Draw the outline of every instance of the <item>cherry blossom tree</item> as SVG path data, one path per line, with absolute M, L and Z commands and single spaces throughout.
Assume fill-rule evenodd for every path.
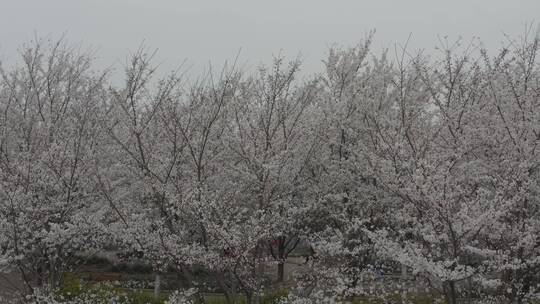
M 0 121 L 0 192 L 1 266 L 9 268 L 15 267 L 31 290 L 35 286 L 58 286 L 63 272 L 73 265 L 78 252 L 100 249 L 101 238 L 105 233 L 102 223 L 103 215 L 102 201 L 96 193 L 96 184 L 93 178 L 93 160 L 98 151 L 100 133 L 98 127 L 103 109 L 105 74 L 92 71 L 92 55 L 68 46 L 64 41 L 55 42 L 38 40 L 20 50 L 22 62 L 12 68 L 1 70 Z
M 236 198 L 236 204 L 240 205 L 255 214 L 261 212 L 271 219 L 266 228 L 269 234 L 269 239 L 260 238 L 259 249 L 268 253 L 277 263 L 277 282 L 284 282 L 284 264 L 288 255 L 300 242 L 302 235 L 301 207 L 309 198 L 305 197 L 308 185 L 306 177 L 311 160 L 316 151 L 318 140 L 309 115 L 313 113 L 313 102 L 317 89 L 316 81 L 309 81 L 304 84 L 297 84 L 295 80 L 301 62 L 295 60 L 286 65 L 283 58 L 277 57 L 270 68 L 261 67 L 257 75 L 247 80 L 242 87 L 241 93 L 232 106 L 233 121 L 228 144 L 232 162 L 229 167 L 230 178 L 234 179 L 241 190 Z

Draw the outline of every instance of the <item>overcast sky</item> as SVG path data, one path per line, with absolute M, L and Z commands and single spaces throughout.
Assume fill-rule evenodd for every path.
M 157 60 L 165 70 L 187 59 L 195 73 L 210 61 L 218 65 L 234 57 L 241 47 L 241 61 L 251 67 L 261 62 L 268 62 L 272 55 L 282 51 L 286 55 L 292 57 L 301 54 L 305 62 L 304 72 L 320 71 L 320 62 L 331 44 L 352 45 L 359 41 L 371 29 L 376 29 L 373 53 L 399 42 L 405 42 L 412 33 L 410 46 L 432 52 L 437 42 L 437 35 L 447 35 L 452 39 L 461 36 L 468 40 L 474 36 L 480 36 L 488 48 L 495 49 L 503 38 L 503 32 L 516 36 L 524 33 L 526 23 L 538 24 L 540 20 L 540 0 L 358 0 L 217 0 L 211 1 L 197 0 L 0 0 L 0 55 L 3 61 L 12 62 L 20 44 L 32 39 L 36 32 L 38 36 L 56 38 L 65 33 L 69 41 L 97 48 L 100 66 L 117 65 L 123 63 L 129 50 L 134 50 L 144 39 L 148 46 L 159 49 Z

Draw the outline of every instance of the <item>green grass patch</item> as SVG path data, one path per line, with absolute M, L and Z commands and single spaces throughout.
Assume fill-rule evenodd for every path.
M 287 296 L 288 292 L 285 290 L 279 290 L 264 294 L 260 299 L 259 303 L 264 304 L 274 304 L 278 303 L 280 299 Z M 226 298 L 224 294 L 212 293 L 212 294 L 208 293 L 203 295 L 207 304 L 227 304 Z M 247 304 L 246 296 L 240 295 L 235 299 L 235 303 L 240 304 Z
M 164 290 L 158 295 L 154 295 L 153 289 L 132 289 L 124 288 L 110 284 L 86 282 L 74 273 L 65 273 L 63 279 L 62 285 L 58 292 L 59 297 L 67 300 L 91 295 L 96 299 L 95 304 L 110 304 L 110 297 L 115 297 L 119 300 L 115 303 L 150 304 L 161 304 L 166 301 L 171 291 Z M 398 303 L 403 303 L 403 295 L 399 294 L 386 296 L 386 303 L 383 299 L 370 296 L 357 296 L 352 299 L 352 304 L 375 304 Z M 433 294 L 426 293 L 422 294 L 409 294 L 405 296 L 406 303 L 419 304 L 433 304 L 437 295 Z M 287 296 L 288 291 L 283 289 L 266 292 L 260 299 L 260 304 L 273 304 L 278 303 L 280 299 Z M 204 293 L 203 295 L 207 304 L 226 304 L 227 302 L 225 295 L 220 293 Z M 247 304 L 246 297 L 240 293 L 234 301 L 238 304 Z
M 62 284 L 57 293 L 58 299 L 71 300 L 77 298 L 92 298 L 92 301 L 97 304 L 109 304 L 112 297 L 117 299 L 116 303 L 145 304 L 163 304 L 170 294 L 164 292 L 158 295 L 154 295 L 153 290 L 145 289 L 132 290 L 111 285 L 113 284 L 93 283 L 89 283 L 85 282 L 75 274 L 71 273 L 64 273 Z
M 82 279 L 83 275 L 72 273 L 64 273 L 63 277 L 62 284 L 57 293 L 58 299 L 71 300 L 77 298 L 92 298 L 93 303 L 100 304 L 109 304 L 112 297 L 118 300 L 114 303 L 147 304 L 161 304 L 166 301 L 171 291 L 164 290 L 159 295 L 155 295 L 153 289 L 132 289 L 124 288 L 107 283 L 88 282 Z M 283 297 L 287 296 L 287 290 L 278 290 L 264 294 L 260 300 L 260 304 L 275 304 Z M 227 303 L 225 295 L 217 293 L 208 293 L 203 295 L 207 304 L 223 304 Z M 239 294 L 234 303 L 243 304 L 247 303 L 246 297 Z
M 404 299 L 403 296 L 399 294 L 393 294 L 395 295 L 390 295 L 385 298 L 391 302 L 389 303 L 402 303 L 423 304 L 432 304 L 436 303 L 434 295 L 424 294 L 407 294 Z M 353 299 L 352 304 L 383 304 L 388 303 L 384 299 L 378 298 L 371 296 L 358 296 Z M 408 300 L 405 303 L 404 300 Z

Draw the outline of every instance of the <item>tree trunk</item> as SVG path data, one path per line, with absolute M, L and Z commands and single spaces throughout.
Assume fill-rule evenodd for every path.
M 285 258 L 285 238 L 281 236 L 278 240 L 278 261 L 277 278 L 277 282 L 284 282 L 285 274 L 284 268 L 286 256 Z
M 283 261 L 279 261 L 278 266 L 278 270 L 277 274 L 278 278 L 278 282 L 284 282 L 284 263 Z
M 236 287 L 234 284 L 233 280 L 231 280 L 231 285 L 229 286 L 227 285 L 224 273 L 220 273 L 216 275 L 218 286 L 223 290 L 226 300 L 227 304 L 235 304 L 238 299 L 237 293 L 236 291 Z
M 159 296 L 160 292 L 160 288 L 161 280 L 159 272 L 158 274 L 157 272 L 155 276 L 154 289 L 154 296 L 157 297 Z
M 254 303 L 253 299 L 254 301 L 253 293 L 249 292 L 247 292 L 246 295 L 247 304 L 254 304 Z
M 454 281 L 449 281 L 444 284 L 445 286 L 445 292 L 446 302 L 449 304 L 456 304 L 458 303 L 457 298 L 457 294 Z

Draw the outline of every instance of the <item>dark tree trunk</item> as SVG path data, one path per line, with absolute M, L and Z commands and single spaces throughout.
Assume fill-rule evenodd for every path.
M 456 304 L 458 303 L 457 299 L 457 295 L 455 283 L 454 281 L 449 281 L 444 284 L 445 286 L 444 291 L 445 289 L 445 291 L 446 302 L 449 304 Z
M 286 251 L 285 244 L 285 237 L 280 237 L 278 243 L 278 262 L 277 277 L 277 281 L 280 282 L 284 282 L 285 273 L 284 272 L 284 268 L 286 256 L 285 249 Z
M 280 261 L 278 264 L 278 270 L 277 274 L 278 278 L 278 282 L 284 282 L 284 262 Z

